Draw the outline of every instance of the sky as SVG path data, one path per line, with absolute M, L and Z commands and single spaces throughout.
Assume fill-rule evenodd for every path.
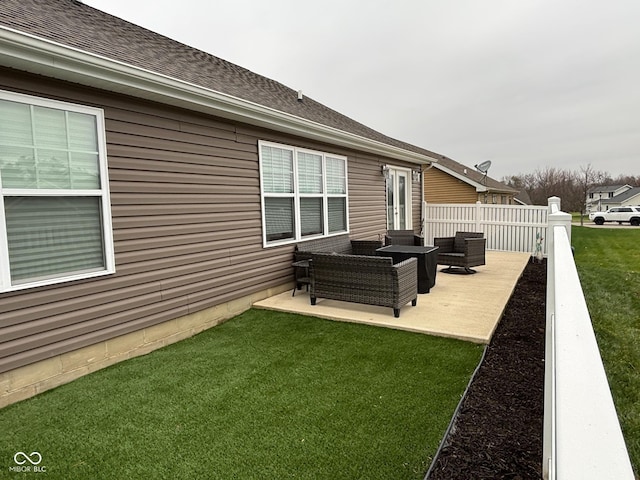
M 553 168 L 577 171 L 587 167 L 613 175 L 640 175 L 640 0 L 325 0 L 313 2 L 298 0 L 82 0 L 89 5 L 239 65 L 288 86 L 384 134 L 446 156 L 471 167 L 490 159 L 489 176 L 495 179 Z

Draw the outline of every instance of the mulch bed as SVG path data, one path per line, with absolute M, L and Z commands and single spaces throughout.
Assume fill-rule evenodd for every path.
M 541 479 L 542 455 L 544 365 L 544 343 L 546 280 L 546 264 L 529 263 L 525 269 L 506 308 L 503 316 L 486 351 L 484 362 L 480 366 L 428 476 L 428 480 L 475 479 L 508 479 L 512 480 Z

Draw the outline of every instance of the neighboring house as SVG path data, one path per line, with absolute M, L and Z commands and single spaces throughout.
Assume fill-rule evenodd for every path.
M 355 238 L 379 238 L 388 227 L 419 228 L 421 200 L 420 169 L 437 161 L 434 153 L 385 136 L 277 82 L 72 0 L 3 0 L 0 19 L 0 407 L 108 365 L 188 337 L 250 307 L 253 302 L 291 287 L 293 282 L 292 253 L 296 243 L 311 238 L 346 233 Z
M 640 205 L 640 187 L 632 187 L 626 190 L 611 198 L 609 198 L 600 202 L 603 210 L 608 210 L 613 207 L 630 206 L 635 206 Z
M 438 162 L 433 164 L 432 168 L 428 166 L 424 168 L 424 200 L 429 203 L 473 203 L 480 202 L 486 204 L 503 204 L 507 205 L 516 204 L 514 197 L 518 194 L 518 190 L 512 188 L 483 174 L 475 169 L 464 165 L 444 156 L 438 156 Z
M 586 212 L 588 213 L 602 210 L 607 208 L 605 202 L 627 191 L 633 187 L 630 185 L 603 185 L 592 187 L 587 191 L 586 206 Z

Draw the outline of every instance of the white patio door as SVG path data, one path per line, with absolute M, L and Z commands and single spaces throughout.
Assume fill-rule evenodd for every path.
M 412 229 L 411 214 L 411 171 L 390 167 L 389 176 L 387 180 L 387 226 L 388 230 L 408 229 Z

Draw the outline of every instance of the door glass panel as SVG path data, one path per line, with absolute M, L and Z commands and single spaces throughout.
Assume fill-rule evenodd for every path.
M 407 175 L 404 173 L 400 173 L 398 176 L 398 223 L 399 229 L 407 229 L 406 213 L 407 215 L 407 190 L 406 185 Z
M 395 221 L 394 208 L 394 186 L 395 176 L 392 172 L 387 180 L 387 230 L 393 230 Z

